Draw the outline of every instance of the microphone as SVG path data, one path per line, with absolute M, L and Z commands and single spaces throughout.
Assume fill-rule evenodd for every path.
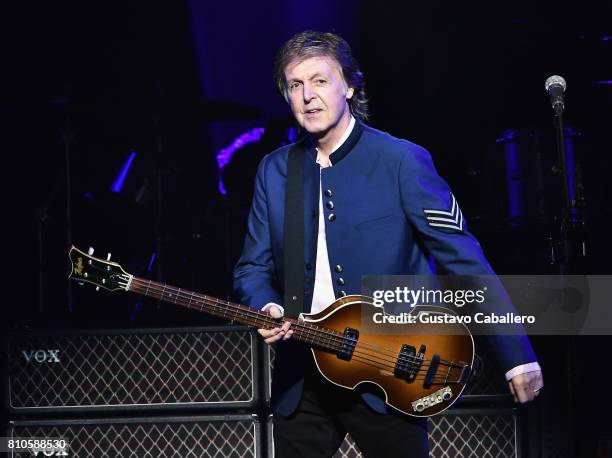
M 564 94 L 566 87 L 566 82 L 563 77 L 557 75 L 553 75 L 546 80 L 545 84 L 545 88 L 551 98 L 551 104 L 554 111 L 557 116 L 561 116 L 564 110 Z

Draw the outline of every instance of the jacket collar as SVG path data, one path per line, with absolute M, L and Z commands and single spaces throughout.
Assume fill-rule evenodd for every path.
M 334 165 L 341 161 L 354 147 L 359 140 L 364 130 L 364 125 L 359 119 L 355 118 L 355 124 L 351 132 L 348 137 L 340 147 L 330 154 L 330 160 L 333 166 Z M 317 154 L 314 142 L 310 137 L 303 137 L 304 143 L 303 143 L 305 151 L 312 157 L 312 162 L 315 162 L 316 156 Z
M 355 119 L 355 124 L 352 131 L 349 136 L 343 144 L 330 155 L 330 160 L 333 166 L 340 161 L 352 150 L 360 138 L 363 131 L 363 124 L 359 119 Z

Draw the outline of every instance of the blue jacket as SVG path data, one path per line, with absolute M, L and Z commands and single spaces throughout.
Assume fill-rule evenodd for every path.
M 357 121 L 348 139 L 330 157 L 333 166 L 321 169 L 315 161 L 316 151 L 313 145 L 306 145 L 304 159 L 304 267 L 305 311 L 309 311 L 314 283 L 319 211 L 319 175 L 322 183 L 324 216 L 329 259 L 336 297 L 348 294 L 361 294 L 361 276 L 366 275 L 431 275 L 430 254 L 446 273 L 461 275 L 486 275 L 494 274 L 476 239 L 468 232 L 459 207 L 446 182 L 437 174 L 429 154 L 425 149 L 408 141 L 399 139 Z M 292 145 L 287 145 L 264 157 L 259 166 L 243 252 L 234 270 L 234 286 L 241 302 L 259 309 L 269 302 L 282 303 L 285 187 L 288 152 Z M 301 397 L 303 378 L 300 358 L 304 357 L 301 347 L 289 341 L 277 345 L 272 405 L 274 411 L 288 416 L 297 406 Z M 502 368 L 508 370 L 518 365 L 537 360 L 526 336 L 493 336 L 493 340 Z M 371 397 L 365 400 L 376 410 L 384 411 L 383 403 Z

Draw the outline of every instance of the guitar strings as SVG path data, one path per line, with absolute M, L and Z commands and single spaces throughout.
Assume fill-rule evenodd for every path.
M 183 299 L 183 304 L 191 309 L 194 296 L 201 299 L 206 306 L 219 308 L 225 317 L 227 309 L 238 309 L 242 312 L 253 316 L 256 321 L 260 321 L 265 324 L 277 326 L 278 324 L 274 319 L 255 310 L 226 301 L 216 299 L 194 293 L 188 294 L 179 292 L 174 293 L 174 299 Z M 413 367 L 420 362 L 418 372 L 424 371 L 430 364 L 422 364 L 431 360 L 421 359 L 413 357 L 403 357 L 395 358 L 395 353 L 385 356 L 393 356 L 394 360 L 388 360 L 380 357 L 380 352 L 376 353 L 376 347 L 371 345 L 363 341 L 358 341 L 353 352 L 353 355 L 361 353 L 366 356 L 376 357 L 392 364 L 385 366 L 395 369 L 395 362 L 396 360 L 405 362 Z M 328 343 L 341 343 L 347 340 L 352 340 L 327 331 L 323 331 L 318 327 L 310 325 L 310 326 L 295 321 L 294 328 L 303 328 L 306 334 L 305 341 L 313 340 L 312 343 L 321 344 L 321 338 L 314 335 L 310 336 L 311 332 L 325 335 L 324 340 Z M 148 293 L 149 291 L 159 293 L 159 297 L 163 299 L 164 292 L 168 288 L 150 280 L 143 280 L 133 277 L 132 284 L 136 284 L 143 289 L 145 286 Z M 456 363 L 448 362 L 441 360 L 439 365 L 459 368 L 464 367 Z M 172 298 L 173 294 L 168 294 L 168 298 Z M 375 354 L 366 353 L 373 350 Z M 366 348 L 362 348 L 362 344 L 366 344 Z M 217 305 L 223 303 L 223 307 Z M 368 358 L 364 358 L 370 361 L 374 361 Z M 186 299 L 190 299 L 187 304 Z M 368 345 L 373 348 L 367 348 Z M 162 286 L 161 290 L 158 286 Z M 197 301 L 196 304 L 201 305 Z
M 192 292 L 189 294 L 181 293 L 180 288 L 174 294 L 174 299 L 180 298 L 184 300 L 189 299 L 189 302 L 181 304 L 191 308 L 194 297 L 202 300 L 205 305 L 219 308 L 226 319 L 226 310 L 234 311 L 238 310 L 245 314 L 250 315 L 256 321 L 260 321 L 267 325 L 278 326 L 278 323 L 274 319 L 255 310 L 238 304 L 233 304 L 229 301 L 224 301 L 204 295 Z M 325 335 L 326 344 L 333 343 L 340 344 L 350 339 L 308 324 L 304 324 L 290 319 L 294 328 L 302 328 L 306 332 L 305 341 L 313 340 L 313 343 L 321 344 L 321 337 L 316 335 L 310 336 L 311 332 Z M 175 288 L 147 280 L 142 280 L 137 277 L 133 277 L 132 284 L 137 283 L 141 287 L 146 287 L 145 295 L 149 291 L 159 293 L 159 298 L 164 300 L 164 294 L 167 288 Z M 394 358 L 394 360 L 385 360 L 386 362 L 395 363 L 395 359 L 405 362 L 411 365 L 420 363 L 419 368 L 419 372 L 430 365 L 422 363 L 432 361 L 430 360 L 403 356 L 395 358 L 396 353 L 389 349 L 381 349 L 382 350 L 387 350 L 389 356 Z M 359 348 L 363 350 L 377 351 L 377 347 L 366 342 L 362 341 L 358 342 L 354 349 L 353 354 L 360 352 L 356 349 L 362 344 L 371 348 Z M 461 368 L 464 366 L 456 363 L 440 360 L 439 365 Z M 362 351 L 365 355 L 378 357 L 380 355 L 371 355 Z M 173 299 L 173 294 L 167 294 L 169 299 Z M 197 303 L 202 309 L 201 304 Z M 395 365 L 389 367 L 395 368 Z M 223 304 L 222 308 L 219 304 Z
M 234 309 L 238 309 L 245 314 L 251 316 L 254 320 L 268 325 L 275 326 L 280 325 L 274 319 L 257 311 L 244 306 L 234 305 L 228 301 L 222 301 L 215 298 L 211 298 L 207 296 L 197 295 L 205 304 L 211 307 L 218 307 L 223 313 L 223 317 L 227 318 L 225 311 Z M 316 333 L 325 335 L 323 338 L 326 343 L 332 343 L 341 344 L 349 340 L 354 340 L 323 330 L 319 327 L 305 324 L 289 319 L 292 323 L 293 329 L 302 328 L 306 334 L 304 339 L 313 343 L 322 343 L 321 339 Z M 178 298 L 189 299 L 189 303 L 185 304 L 188 308 L 192 308 L 193 298 L 190 298 L 191 294 L 175 293 L 174 298 Z M 426 362 L 430 360 L 411 357 L 412 361 L 407 360 L 405 356 L 400 360 L 409 363 L 418 363 L 422 361 Z M 164 291 L 160 291 L 158 287 L 149 285 L 147 280 L 147 290 L 158 292 L 163 300 Z M 364 346 L 368 346 L 368 342 L 358 341 L 356 347 Z M 387 356 L 395 358 L 396 353 L 389 349 Z M 138 280 L 141 286 L 145 286 L 142 280 Z M 376 347 L 369 345 L 372 347 L 372 351 L 376 351 Z M 168 298 L 172 299 L 173 295 L 169 293 Z M 386 360 L 389 362 L 393 362 L 395 360 Z M 365 350 L 369 350 L 369 348 L 362 348 Z M 223 304 L 222 307 L 217 304 Z M 153 285 L 157 284 L 154 281 Z M 200 305 L 198 301 L 196 304 Z
M 394 361 L 386 360 L 380 361 L 381 359 L 376 354 L 372 355 L 367 353 L 355 350 L 352 357 L 364 364 L 378 368 L 395 371 L 396 365 L 395 367 Z M 443 380 L 438 376 L 436 370 L 436 374 L 432 377 L 432 383 L 440 384 L 441 383 L 459 383 L 459 380 L 449 380 L 450 370 L 448 375 Z M 178 301 L 179 297 L 182 302 L 181 305 L 191 306 L 191 301 L 188 303 L 185 302 L 185 295 L 179 293 L 173 294 Z M 163 295 L 159 288 L 148 285 L 148 289 L 155 292 L 160 293 L 159 299 L 163 298 Z M 268 321 L 265 316 L 254 311 L 257 321 Z M 425 368 L 429 366 L 428 364 L 421 364 L 416 372 L 418 374 L 426 370 Z M 425 380 L 426 375 L 415 375 L 412 380 Z M 376 360 L 372 360 L 366 356 L 373 356 L 379 358 Z M 215 299 L 214 301 L 216 304 L 225 302 Z M 213 307 L 222 308 L 217 305 L 207 304 Z M 141 280 L 139 287 L 145 286 Z M 450 366 L 461 367 L 454 364 L 452 362 Z M 385 362 L 391 363 L 393 364 L 385 364 Z M 317 343 L 316 341 L 312 343 Z

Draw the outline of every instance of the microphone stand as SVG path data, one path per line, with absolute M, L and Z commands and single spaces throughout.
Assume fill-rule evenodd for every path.
M 568 170 L 565 137 L 565 132 L 563 120 L 563 106 L 554 105 L 555 117 L 556 139 L 559 167 L 562 176 L 563 186 L 562 208 L 558 246 L 561 250 L 561 256 L 557 256 L 558 272 L 561 275 L 579 274 L 584 268 L 584 264 L 577 262 L 586 256 L 586 244 L 584 234 L 584 219 L 577 205 L 577 197 L 576 190 L 582 188 L 582 183 L 577 183 L 572 179 L 573 189 L 570 189 L 569 178 L 570 172 L 576 178 L 576 165 L 574 159 L 572 170 Z M 576 401 L 575 389 L 577 356 L 576 351 L 577 346 L 575 336 L 569 335 L 567 343 L 567 349 L 568 393 L 570 397 L 569 410 L 570 433 L 569 443 L 571 456 L 576 451 L 575 436 L 575 419 Z M 581 244 L 578 252 L 576 242 Z M 580 203 L 584 203 L 581 195 L 580 197 Z
M 568 170 L 567 156 L 566 152 L 565 131 L 563 120 L 563 109 L 556 106 L 555 113 L 555 119 L 556 141 L 558 156 L 559 168 L 561 172 L 563 184 L 563 190 L 561 219 L 559 237 L 560 235 L 559 245 L 561 249 L 561 256 L 558 257 L 559 271 L 558 273 L 563 275 L 572 273 L 577 274 L 583 268 L 578 261 L 586 256 L 586 245 L 583 231 L 584 221 L 580 211 L 577 205 L 576 190 L 576 185 L 570 190 L 569 181 L 569 174 L 572 173 L 574 177 L 576 176 L 575 169 Z

